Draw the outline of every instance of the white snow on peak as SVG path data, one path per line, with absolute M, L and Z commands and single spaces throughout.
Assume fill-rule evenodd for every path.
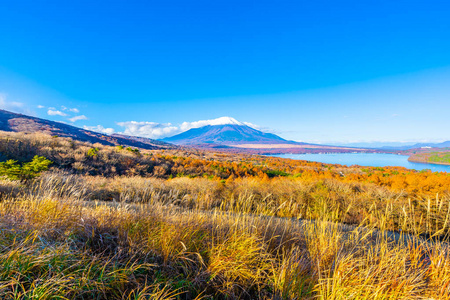
M 233 118 L 229 117 L 221 117 L 219 118 L 207 120 L 203 120 L 192 122 L 183 122 L 180 126 L 180 130 L 182 131 L 186 131 L 192 128 L 197 128 L 210 125 L 224 125 L 228 124 L 241 125 L 247 125 L 244 123 L 240 122 Z
M 209 120 L 210 125 L 224 125 L 228 124 L 237 125 L 245 125 L 244 123 L 240 122 L 235 119 L 231 117 L 228 117 L 224 116 L 226 117 L 222 117 L 215 119 Z
M 261 130 L 261 127 L 252 123 L 248 122 L 241 122 L 231 117 L 224 116 L 224 117 L 217 118 L 215 119 L 202 121 L 198 121 L 199 124 L 195 124 L 198 125 L 202 125 L 198 127 L 209 125 L 226 125 L 230 124 L 233 125 L 248 126 L 255 129 L 260 130 Z M 192 122 L 195 123 L 197 122 Z

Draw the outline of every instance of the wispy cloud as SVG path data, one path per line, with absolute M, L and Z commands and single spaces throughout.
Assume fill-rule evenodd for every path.
M 64 111 L 69 111 L 74 113 L 78 113 L 80 112 L 79 109 L 75 108 L 69 108 L 65 106 L 61 106 L 61 109 Z
M 31 113 L 26 107 L 24 103 L 13 101 L 7 100 L 7 96 L 4 94 L 0 94 L 0 109 L 3 109 L 15 112 L 22 113 L 31 114 Z
M 81 120 L 87 120 L 88 118 L 84 115 L 78 115 L 80 116 L 75 116 L 71 118 L 68 119 L 72 122 L 75 122 Z
M 80 112 L 78 108 L 72 108 L 61 105 L 59 109 L 58 109 L 54 107 L 48 107 L 47 110 L 47 114 L 51 116 L 59 116 L 64 117 L 69 121 L 73 123 L 77 121 L 84 120 L 88 120 L 87 116 L 83 115 L 75 115 L 75 117 L 72 113 L 76 114 Z M 37 108 L 42 109 L 46 108 L 46 106 L 42 105 L 37 105 Z
M 158 139 L 175 135 L 193 128 L 197 128 L 206 126 L 211 125 L 222 125 L 227 124 L 242 125 L 246 125 L 255 129 L 259 129 L 260 127 L 254 124 L 247 122 L 240 122 L 230 117 L 223 117 L 215 119 L 207 120 L 202 120 L 191 122 L 184 122 L 180 124 L 176 125 L 169 123 L 143 122 L 134 121 L 118 122 L 117 121 L 117 125 L 124 127 L 124 134 L 129 135 L 145 137 L 149 138 Z
M 47 112 L 48 115 L 53 116 L 57 116 L 55 115 L 66 117 L 64 116 L 69 116 L 66 113 L 62 112 L 63 111 L 49 109 Z
M 116 131 L 112 128 L 106 128 L 101 125 L 96 125 L 98 126 L 83 126 L 84 129 L 101 133 L 106 134 L 112 134 Z

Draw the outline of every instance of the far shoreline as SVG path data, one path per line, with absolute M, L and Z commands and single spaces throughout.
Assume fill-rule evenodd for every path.
M 421 161 L 420 165 L 410 159 L 410 155 L 405 153 L 379 152 L 377 153 L 324 153 L 320 154 L 316 153 L 304 154 L 269 154 L 264 156 L 272 156 L 291 159 L 305 160 L 319 162 L 334 165 L 343 165 L 350 166 L 354 165 L 372 167 L 402 167 L 411 170 L 421 171 L 424 170 L 430 170 L 433 172 L 443 172 L 450 173 L 450 164 L 434 164 Z M 336 159 L 332 158 L 336 156 Z
M 412 156 L 411 155 L 408 159 L 409 162 L 425 164 L 429 164 L 440 165 L 450 166 L 450 163 L 435 162 L 427 161 L 421 161 L 417 160 L 413 159 L 415 158 L 411 159 Z

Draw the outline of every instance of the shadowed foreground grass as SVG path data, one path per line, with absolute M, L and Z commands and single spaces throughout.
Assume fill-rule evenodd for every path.
M 368 221 L 359 227 L 342 225 L 323 218 L 305 222 L 266 215 L 257 216 L 244 209 L 226 212 L 220 206 L 206 211 L 199 208 L 182 206 L 166 201 L 149 201 L 145 204 L 107 203 L 99 204 L 83 201 L 88 193 L 75 184 L 54 184 L 54 189 L 45 188 L 41 181 L 40 188 L 25 188 L 18 186 L 5 193 L 0 204 L 0 298 L 9 299 L 317 299 L 450 299 L 450 254 L 448 245 L 445 241 L 424 241 L 413 235 L 404 242 L 395 242 Z

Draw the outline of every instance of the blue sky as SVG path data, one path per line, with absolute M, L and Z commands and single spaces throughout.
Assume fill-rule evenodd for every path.
M 1 1 L 0 27 L 0 107 L 79 126 L 156 137 L 172 134 L 199 121 L 229 116 L 292 140 L 327 143 L 387 141 L 433 141 L 450 140 L 450 10 L 448 1 L 401 1 L 70 1 Z

